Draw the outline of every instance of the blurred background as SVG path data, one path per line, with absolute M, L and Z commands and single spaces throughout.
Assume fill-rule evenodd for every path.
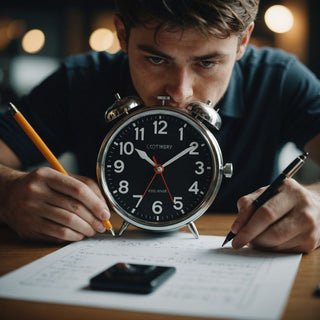
M 20 0 L 1 0 L 0 7 L 0 113 L 5 110 L 9 101 L 14 101 L 42 80 L 56 68 L 61 60 L 65 57 L 92 50 L 100 51 L 105 50 L 112 53 L 119 51 L 119 46 L 112 21 L 112 15 L 114 11 L 114 5 L 112 0 L 71 0 L 48 2 L 33 0 L 26 1 Z M 318 32 L 320 28 L 320 0 L 260 0 L 260 9 L 251 43 L 257 46 L 265 46 L 278 47 L 294 54 L 320 78 L 320 44 Z M 312 182 L 320 178 L 320 169 L 315 165 L 310 160 L 296 179 L 306 183 Z M 280 162 L 281 169 L 299 152 L 292 144 L 288 144 L 283 151 Z M 67 155 L 66 166 L 72 165 L 72 171 L 76 171 L 72 158 Z

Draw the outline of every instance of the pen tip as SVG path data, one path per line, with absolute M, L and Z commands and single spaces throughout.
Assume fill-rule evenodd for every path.
M 228 241 L 228 239 L 225 239 L 222 245 L 223 248 L 224 246 Z
M 231 230 L 226 237 L 222 245 L 222 247 L 234 238 L 236 234 L 234 234 Z

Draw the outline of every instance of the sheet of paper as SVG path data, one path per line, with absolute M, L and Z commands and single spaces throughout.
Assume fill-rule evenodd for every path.
M 195 239 L 188 233 L 177 232 L 169 234 L 152 234 L 134 231 L 127 231 L 122 238 L 111 239 L 110 235 L 101 235 L 72 244 L 12 272 L 0 278 L 0 297 L 67 304 L 84 305 L 97 307 L 161 313 L 208 317 L 223 317 L 239 319 L 279 319 L 284 308 L 302 255 L 259 252 L 246 248 L 237 251 L 229 247 L 220 248 L 224 237 L 205 236 Z M 175 266 L 178 271 L 153 293 L 146 295 L 93 291 L 88 288 L 90 278 L 117 262 L 139 263 Z

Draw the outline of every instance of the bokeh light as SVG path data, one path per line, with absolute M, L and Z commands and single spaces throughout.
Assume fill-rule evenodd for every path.
M 28 53 L 33 54 L 39 52 L 43 47 L 45 43 L 45 36 L 43 32 L 41 30 L 37 29 L 32 29 L 25 34 L 22 39 L 22 49 Z
M 286 7 L 282 5 L 274 5 L 269 8 L 266 12 L 264 18 L 266 24 L 268 28 L 272 31 L 276 33 L 284 33 L 289 31 L 292 27 L 294 22 L 294 18 L 292 12 Z
M 114 35 L 111 30 L 110 30 L 106 28 L 99 28 L 92 32 L 89 39 L 89 44 L 92 50 L 97 51 L 105 51 L 109 49 L 113 44 L 114 40 Z

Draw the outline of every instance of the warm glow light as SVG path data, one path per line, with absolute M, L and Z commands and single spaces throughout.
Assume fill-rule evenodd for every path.
M 15 39 L 20 38 L 24 33 L 26 29 L 26 25 L 25 21 L 20 19 L 21 20 L 14 20 L 9 23 L 7 29 L 7 37 L 12 40 Z
M 110 30 L 106 28 L 99 28 L 92 32 L 89 39 L 89 44 L 92 49 L 96 51 L 105 51 L 109 49 L 112 45 L 114 41 L 114 36 L 111 30 Z
M 282 5 L 274 5 L 267 10 L 264 17 L 265 21 L 266 24 L 271 31 L 278 33 L 284 33 L 288 31 L 292 28 L 294 20 L 293 16 L 290 10 L 286 7 Z
M 43 32 L 41 30 L 37 29 L 33 29 L 33 30 L 28 31 L 24 36 L 22 40 L 22 49 L 28 53 L 33 54 L 39 52 L 43 47 L 45 43 L 45 36 Z
M 2 18 L 0 14 L 0 51 L 5 49 L 9 44 L 10 43 L 10 39 L 8 37 L 6 33 L 7 27 L 7 26 L 10 22 L 9 18 L 3 17 Z
M 6 28 L 1 26 L 0 26 L 0 51 L 3 50 L 9 45 L 10 41 L 6 34 Z

